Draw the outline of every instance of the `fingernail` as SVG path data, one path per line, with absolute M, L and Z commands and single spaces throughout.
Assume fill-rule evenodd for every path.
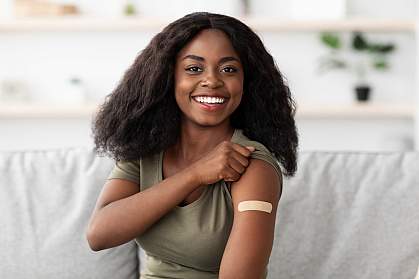
M 247 147 L 250 151 L 254 151 L 255 149 L 255 147 L 251 146 L 247 146 Z

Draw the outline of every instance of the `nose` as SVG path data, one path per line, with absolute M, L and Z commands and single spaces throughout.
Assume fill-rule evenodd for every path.
M 207 74 L 201 82 L 201 86 L 206 87 L 212 88 L 216 88 L 220 87 L 224 85 L 224 82 L 219 77 L 217 73 L 209 72 Z

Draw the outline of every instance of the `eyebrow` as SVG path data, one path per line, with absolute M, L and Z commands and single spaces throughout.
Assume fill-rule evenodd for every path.
M 236 61 L 240 63 L 240 60 L 234 57 L 230 56 L 226 57 L 224 57 L 219 60 L 220 65 L 221 64 L 230 61 Z M 199 61 L 205 61 L 205 58 L 195 55 L 187 55 L 183 57 L 182 60 L 184 60 L 188 58 Z

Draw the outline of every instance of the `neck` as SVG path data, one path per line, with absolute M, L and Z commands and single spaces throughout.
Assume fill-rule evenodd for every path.
M 213 127 L 205 127 L 193 125 L 182 125 L 179 139 L 177 143 L 174 147 L 174 152 L 176 157 L 179 162 L 186 163 L 191 163 L 197 160 L 212 150 L 220 143 L 225 140 L 230 141 L 232 136 L 234 132 L 234 128 L 228 123 L 227 124 Z

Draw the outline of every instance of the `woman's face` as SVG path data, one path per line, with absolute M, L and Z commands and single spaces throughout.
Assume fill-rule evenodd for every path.
M 243 92 L 243 68 L 238 55 L 232 45 L 226 34 L 217 29 L 205 29 L 199 33 L 186 45 L 181 50 L 177 55 L 175 69 L 175 95 L 176 101 L 180 109 L 183 113 L 183 121 L 189 121 L 196 125 L 203 126 L 215 126 L 230 120 L 229 116 L 233 113 L 240 104 Z

